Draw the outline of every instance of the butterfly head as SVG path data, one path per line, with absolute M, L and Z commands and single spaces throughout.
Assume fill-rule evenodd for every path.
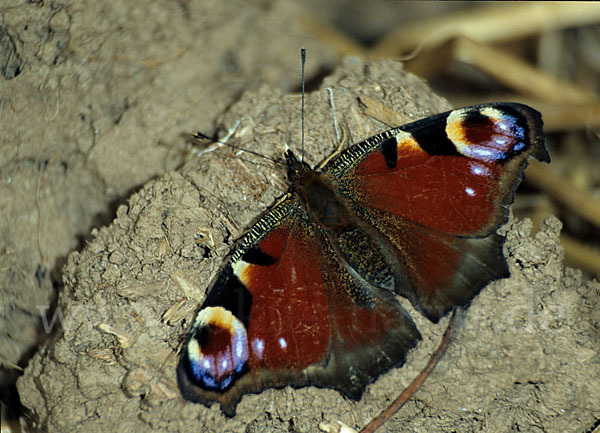
M 300 161 L 292 151 L 288 149 L 285 154 L 286 161 L 287 167 L 287 171 L 288 179 L 292 185 L 293 185 L 302 174 L 308 172 L 313 171 L 309 165 L 305 161 Z

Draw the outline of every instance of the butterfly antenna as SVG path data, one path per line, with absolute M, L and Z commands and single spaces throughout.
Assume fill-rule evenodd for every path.
M 209 140 L 213 142 L 219 143 L 233 149 L 243 152 L 251 154 L 270 161 L 278 165 L 286 165 L 283 163 L 275 159 L 254 151 L 236 146 L 232 144 L 209 136 L 201 132 L 198 132 L 192 137 L 200 139 L 205 139 Z
M 304 145 L 305 123 L 304 115 L 305 95 L 305 72 L 306 52 L 305 48 L 301 48 L 301 72 L 302 70 L 301 81 L 302 92 L 301 101 L 301 143 L 302 147 L 301 160 L 303 163 L 304 159 Z

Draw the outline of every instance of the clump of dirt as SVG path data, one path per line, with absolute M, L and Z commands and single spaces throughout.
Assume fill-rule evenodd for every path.
M 387 373 L 370 386 L 360 402 L 348 400 L 335 391 L 314 388 L 270 390 L 243 398 L 233 419 L 224 418 L 216 405 L 211 408 L 186 402 L 179 396 L 175 376 L 177 352 L 202 297 L 228 249 L 258 215 L 287 189 L 282 167 L 259 157 L 216 146 L 202 148 L 203 154 L 190 157 L 186 165 L 146 184 L 119 208 L 111 225 L 92 232 L 93 238 L 82 251 L 71 253 L 64 271 L 64 287 L 56 311 L 63 331 L 34 356 L 18 384 L 23 403 L 34 412 L 39 427 L 52 431 L 219 431 L 245 432 L 316 431 L 319 422 L 340 420 L 353 427 L 361 427 L 391 401 L 425 364 L 448 322 L 435 325 L 412 313 L 425 339 L 410 353 L 406 366 Z M 512 277 L 488 285 L 470 306 L 458 335 L 430 379 L 383 431 L 575 431 L 588 429 L 600 413 L 598 362 L 598 317 L 594 308 L 600 297 L 600 285 L 583 281 L 579 272 L 562 268 L 562 250 L 559 243 L 560 222 L 553 218 L 546 220 L 534 237 L 530 235 L 531 225 L 528 220 L 506 224 L 506 251 Z M 306 101 L 306 160 L 314 165 L 334 150 L 338 143 L 333 116 L 351 144 L 388 128 L 363 113 L 359 98 L 368 95 L 396 111 L 408 122 L 449 108 L 446 102 L 434 95 L 422 81 L 402 71 L 401 64 L 389 61 L 367 63 L 350 57 Z M 300 154 L 300 98 L 265 86 L 246 93 L 221 118 L 221 133 L 232 131 L 230 143 L 280 159 L 286 144 Z M 331 108 L 329 87 L 337 109 Z
M 83 247 L 92 227 L 106 225 L 114 218 L 116 207 L 149 180 L 183 164 L 191 133 L 198 129 L 211 134 L 218 124 L 217 117 L 246 90 L 256 88 L 262 82 L 291 91 L 300 81 L 299 48 L 304 43 L 311 52 L 306 74 L 310 78 L 337 61 L 333 50 L 305 33 L 299 24 L 300 7 L 289 0 L 273 2 L 247 2 L 235 9 L 230 3 L 211 0 L 199 2 L 152 0 L 146 2 L 38 1 L 5 0 L 0 6 L 0 339 L 0 403 L 2 414 L 19 411 L 14 382 L 39 343 L 48 337 L 47 330 L 53 316 L 58 292 L 63 288 L 61 272 L 69 252 Z

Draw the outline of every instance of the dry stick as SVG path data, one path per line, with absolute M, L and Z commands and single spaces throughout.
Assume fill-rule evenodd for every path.
M 431 356 L 428 363 L 420 373 L 395 401 L 383 411 L 364 428 L 359 433 L 373 433 L 395 414 L 412 396 L 431 373 L 445 352 L 448 347 L 457 325 L 458 317 L 462 314 L 454 310 L 443 337 L 437 349 Z
M 390 127 L 395 127 L 407 123 L 407 119 L 399 113 L 393 110 L 376 100 L 364 95 L 360 95 L 358 100 L 364 114 L 369 116 Z
M 598 105 L 599 101 L 594 93 L 572 82 L 555 77 L 524 61 L 520 58 L 504 50 L 460 37 L 433 48 L 423 51 L 416 57 L 405 62 L 405 66 L 408 71 L 425 78 L 429 78 L 445 70 L 452 61 L 459 61 L 473 66 L 508 87 L 526 95 L 531 95 L 541 100 L 559 104 L 571 104 L 576 105 L 593 104 Z M 498 64 L 503 65 L 499 70 Z
M 575 186 L 554 173 L 552 169 L 543 166 L 533 160 L 525 172 L 527 181 L 535 185 L 551 197 L 562 204 L 571 212 L 600 227 L 600 201 L 586 191 Z M 589 270 L 595 274 L 600 276 L 600 253 L 596 249 L 563 234 L 560 240 L 564 248 L 566 257 L 570 264 Z
M 560 237 L 560 242 L 564 249 L 566 262 L 567 261 L 570 266 L 580 269 L 584 269 L 594 274 L 596 278 L 600 278 L 600 251 L 594 247 L 562 233 Z
M 534 107 L 543 114 L 544 128 L 545 132 L 554 131 L 583 130 L 590 130 L 596 128 L 600 128 L 600 103 L 592 104 L 569 104 L 551 103 L 543 101 L 532 101 L 529 105 Z M 522 101 L 526 103 L 529 101 Z
M 599 102 L 594 93 L 573 83 L 553 76 L 536 67 L 529 64 L 518 57 L 506 51 L 483 44 L 464 38 L 459 38 L 453 44 L 453 51 L 455 59 L 472 65 L 504 84 L 525 94 L 533 95 L 541 99 L 557 103 L 586 104 L 591 104 Z M 498 64 L 504 65 L 499 69 Z
M 340 57 L 351 55 L 358 56 L 363 58 L 367 58 L 366 50 L 357 42 L 353 38 L 342 32 L 335 29 L 335 27 L 322 22 L 314 15 L 307 13 L 301 13 L 299 21 L 302 28 L 305 32 L 314 36 L 314 37 L 335 49 Z
M 501 5 L 489 5 L 427 18 L 408 23 L 402 22 L 397 29 L 390 32 L 373 49 L 366 49 L 351 37 L 322 22 L 312 14 L 305 13 L 300 15 L 300 24 L 304 30 L 335 49 L 340 56 L 355 55 L 367 59 L 391 58 L 410 51 L 420 46 L 426 47 L 437 46 L 456 36 L 465 36 L 482 42 L 493 43 L 514 40 L 541 33 L 592 24 L 600 22 L 600 10 L 594 2 L 584 3 L 515 2 Z
M 487 96 L 484 100 L 463 95 L 444 95 L 455 107 L 459 107 L 479 104 L 484 102 L 503 101 L 519 102 L 534 107 L 543 114 L 545 132 L 600 128 L 600 103 L 580 104 L 548 102 L 539 98 L 526 97 L 520 94 L 511 93 L 509 94 L 498 94 Z M 358 98 L 364 113 L 391 127 L 400 125 L 410 120 L 373 99 L 364 95 Z M 408 62 L 406 69 L 412 71 L 412 62 Z
M 425 41 L 428 46 L 435 46 L 455 36 L 464 36 L 491 43 L 517 39 L 544 32 L 600 22 L 600 9 L 595 2 L 583 3 L 563 2 L 516 2 L 500 5 L 488 5 L 446 14 L 436 18 L 430 18 L 409 23 L 403 23 L 395 30 L 391 32 L 370 51 L 371 57 L 391 57 L 411 50 Z
M 535 161 L 532 161 L 527 169 L 525 173 L 528 181 L 534 184 L 549 195 L 569 208 L 572 212 L 577 214 L 588 221 L 600 227 L 600 201 L 587 192 L 578 188 L 569 182 L 554 174 L 553 170 L 543 166 Z

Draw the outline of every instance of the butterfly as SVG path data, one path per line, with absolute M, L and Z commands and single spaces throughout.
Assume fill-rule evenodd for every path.
M 539 112 L 518 103 L 491 103 L 452 110 L 380 133 L 337 154 L 319 169 L 313 169 L 288 149 L 285 155 L 290 188 L 237 242 L 213 282 L 185 340 L 177 368 L 178 385 L 184 399 L 208 405 L 218 402 L 226 415 L 233 416 L 241 396 L 271 388 L 311 386 L 333 388 L 358 401 L 367 385 L 387 370 L 402 365 L 410 349 L 422 338 L 417 328 L 396 297 L 406 297 L 417 310 L 435 323 L 454 308 L 467 306 L 487 283 L 510 276 L 502 250 L 505 238 L 495 232 L 508 219 L 508 208 L 530 157 L 549 163 Z

